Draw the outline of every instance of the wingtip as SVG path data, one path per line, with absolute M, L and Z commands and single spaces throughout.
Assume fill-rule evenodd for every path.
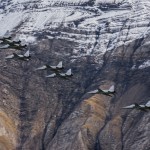
M 86 92 L 89 94 L 91 94 L 91 92 Z
M 124 109 L 133 109 L 131 108 L 127 108 L 129 107 L 125 106 L 121 108 Z
M 45 76 L 47 78 L 52 78 L 56 77 L 56 74 L 55 73 Z
M 123 109 L 128 109 L 125 107 L 120 107 Z
M 86 92 L 89 94 L 95 94 L 97 93 L 90 91 L 92 92 Z
M 47 78 L 49 78 L 49 75 L 46 75 L 48 76 L 44 76 Z

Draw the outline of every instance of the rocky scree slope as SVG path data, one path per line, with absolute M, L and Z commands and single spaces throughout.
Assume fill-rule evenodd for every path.
M 149 141 L 150 135 L 150 113 L 133 110 L 122 110 L 121 107 L 131 104 L 135 102 L 142 103 L 146 103 L 149 97 L 150 81 L 149 75 L 150 69 L 150 39 L 149 14 L 150 4 L 149 0 L 119 0 L 113 1 L 109 0 L 104 2 L 101 0 L 83 0 L 79 1 L 67 0 L 57 0 L 53 1 L 45 0 L 36 0 L 32 1 L 24 0 L 12 0 L 6 1 L 0 0 L 0 33 L 2 37 L 7 30 L 11 31 L 13 36 L 19 36 L 20 39 L 25 39 L 29 44 L 31 52 L 32 58 L 30 62 L 14 61 L 6 61 L 5 56 L 15 51 L 15 50 L 0 49 L 0 95 L 1 99 L 0 104 L 0 149 L 7 150 L 23 149 L 26 150 L 114 150 L 148 150 L 150 147 Z M 33 71 L 38 67 L 46 63 L 55 65 L 62 60 L 66 68 L 72 68 L 74 75 L 72 80 L 50 79 L 44 77 L 52 72 L 48 71 Z M 86 93 L 98 87 L 108 88 L 114 83 L 117 93 L 113 98 L 101 95 L 90 95 Z

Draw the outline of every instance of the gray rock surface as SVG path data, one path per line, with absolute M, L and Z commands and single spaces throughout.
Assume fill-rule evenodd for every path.
M 11 49 L 0 49 L 0 145 L 0 149 L 5 150 L 106 150 L 150 150 L 150 112 L 144 112 L 137 110 L 125 110 L 121 108 L 136 102 L 142 104 L 146 103 L 150 97 L 150 79 L 149 75 L 150 71 L 150 52 L 149 48 L 150 44 L 149 29 L 149 1 L 120 1 L 104 3 L 96 1 L 80 1 L 80 3 L 72 1 L 62 0 L 57 3 L 45 1 L 22 1 L 18 2 L 13 0 L 5 2 L 1 0 L 0 7 L 0 19 L 1 23 L 0 32 L 2 36 L 7 30 L 11 31 L 13 36 L 17 36 L 28 41 L 32 57 L 30 61 L 5 60 L 6 56 L 15 52 L 21 52 Z M 66 70 L 72 68 L 74 76 L 69 80 L 65 80 L 57 78 L 50 79 L 44 77 L 52 72 L 50 70 L 42 71 L 35 71 L 36 68 L 47 63 L 55 65 L 62 60 Z M 91 95 L 86 93 L 99 87 L 106 89 L 115 84 L 117 94 L 112 97 L 97 94 Z

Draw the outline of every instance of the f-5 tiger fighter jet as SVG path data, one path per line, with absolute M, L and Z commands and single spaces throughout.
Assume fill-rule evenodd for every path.
M 67 79 L 73 76 L 71 69 L 70 69 L 65 73 L 54 73 L 45 77 L 49 78 L 60 77 L 60 78 Z
M 6 57 L 4 58 L 9 59 L 18 59 L 22 60 L 27 61 L 29 60 L 31 56 L 30 57 L 29 49 L 25 54 L 21 55 L 23 54 L 19 54 L 19 55 L 15 53 L 13 53 L 13 54 Z
M 95 90 L 88 92 L 90 94 L 101 94 L 112 97 L 112 95 L 114 95 L 116 93 L 114 85 L 113 85 L 107 90 L 103 90 L 99 88 Z

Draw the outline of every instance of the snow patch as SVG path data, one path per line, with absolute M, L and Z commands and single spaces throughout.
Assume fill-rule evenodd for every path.
M 150 67 L 150 60 L 145 61 L 141 66 L 140 64 L 139 69 L 142 69 Z

